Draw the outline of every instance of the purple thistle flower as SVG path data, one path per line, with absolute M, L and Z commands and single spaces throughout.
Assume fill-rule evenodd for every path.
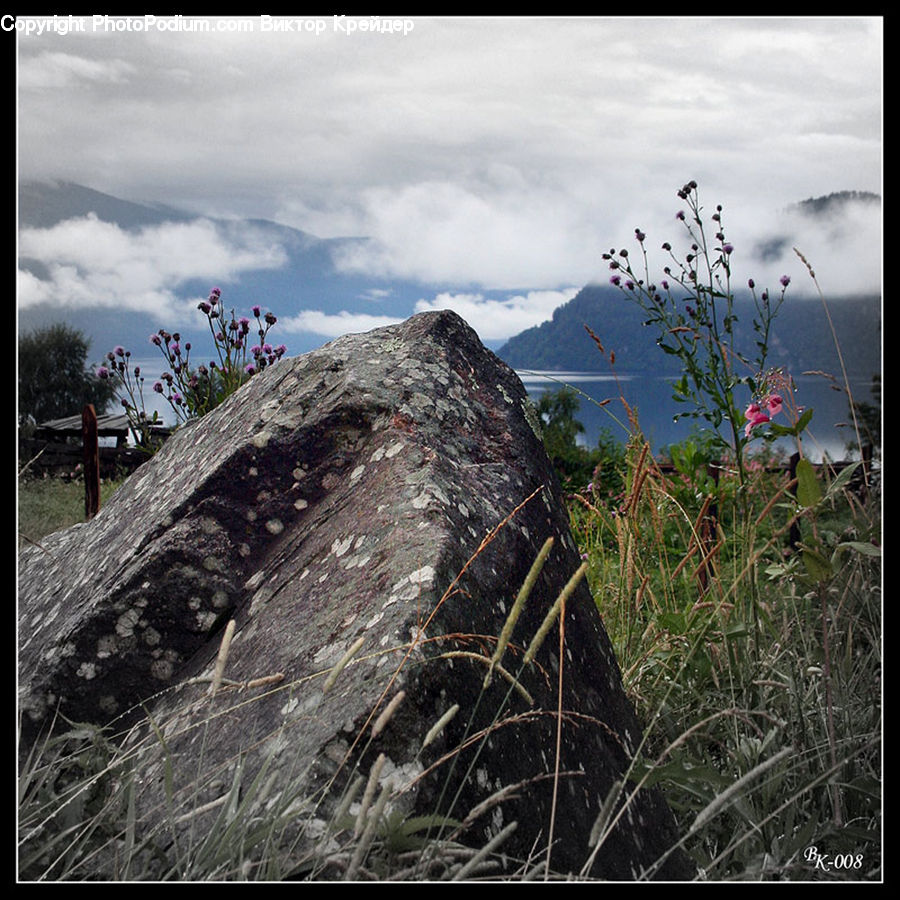
M 202 301 L 202 302 L 198 304 L 198 308 L 205 314 L 209 314 L 212 308 L 210 303 L 206 301 Z
M 256 368 L 252 363 L 248 363 L 245 367 L 245 372 L 249 375 L 255 374 Z
M 676 214 L 676 219 L 683 221 L 685 220 L 685 214 L 683 211 L 679 210 Z
M 256 305 L 251 308 L 252 314 L 253 312 L 254 317 L 259 318 L 260 316 L 261 310 L 260 306 Z
M 110 374 L 106 366 L 101 366 L 97 369 L 96 374 L 100 379 L 108 379 Z
M 755 284 L 754 279 L 750 278 L 748 281 L 748 286 L 751 290 L 755 288 Z
M 610 283 L 618 287 L 621 281 L 621 277 L 618 275 L 613 275 L 610 279 Z
M 789 276 L 785 275 L 783 275 L 780 279 L 780 284 L 781 282 L 782 286 L 786 288 L 789 284 L 791 280 Z
M 277 320 L 276 316 L 270 312 L 267 312 L 264 318 L 267 324 L 271 326 L 275 324 Z
M 734 249 L 733 245 L 729 243 L 725 243 L 721 249 L 727 254 L 731 254 Z

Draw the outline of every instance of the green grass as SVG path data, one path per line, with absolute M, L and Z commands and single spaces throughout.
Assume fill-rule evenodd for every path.
M 879 881 L 881 877 L 881 509 L 877 491 L 860 500 L 843 477 L 821 472 L 798 488 L 803 506 L 786 490 L 785 478 L 758 468 L 741 491 L 726 471 L 719 480 L 717 531 L 705 542 L 700 528 L 709 497 L 681 477 L 663 475 L 640 442 L 632 443 L 624 459 L 625 496 L 617 501 L 586 494 L 571 499 L 572 526 L 587 564 L 587 576 L 622 669 L 624 685 L 647 729 L 623 792 L 651 783 L 662 788 L 680 826 L 681 846 L 696 862 L 701 878 L 714 881 Z M 370 773 L 360 771 L 355 782 L 363 812 L 336 814 L 320 847 L 298 868 L 288 869 L 278 837 L 298 798 L 286 796 L 273 805 L 262 780 L 235 781 L 234 794 L 205 838 L 180 858 L 150 858 L 135 821 L 130 779 L 152 746 L 125 752 L 97 729 L 78 726 L 37 749 L 20 774 L 20 878 L 50 880 L 85 878 L 84 863 L 102 846 L 115 845 L 123 881 L 157 877 L 214 880 L 335 878 L 433 880 L 485 875 L 512 880 L 553 875 L 538 863 L 502 868 L 502 846 L 473 850 L 460 844 L 452 822 L 437 841 L 433 818 L 401 819 L 384 813 L 386 794 L 362 790 Z M 84 517 L 79 483 L 35 482 L 20 486 L 20 528 L 35 538 Z M 801 545 L 791 553 L 785 548 L 792 523 L 799 524 Z M 611 823 L 598 823 L 593 845 L 604 840 Z
M 39 541 L 48 534 L 81 522 L 85 521 L 85 491 L 83 481 L 77 480 L 68 481 L 58 478 L 27 478 L 19 480 L 17 502 L 19 544 L 29 541 Z M 104 480 L 101 485 L 101 508 L 122 482 L 115 480 Z
M 615 510 L 583 495 L 572 507 L 573 527 L 590 565 L 588 578 L 621 665 L 626 688 L 648 729 L 638 769 L 664 789 L 685 836 L 684 845 L 708 879 L 879 879 L 881 870 L 881 627 L 880 510 L 877 499 L 862 500 L 846 487 L 848 475 L 807 477 L 797 492 L 807 505 L 801 507 L 786 489 L 786 476 L 759 469 L 743 491 L 733 493 L 724 473 L 720 486 L 718 531 L 705 543 L 700 532 L 705 497 L 681 480 L 663 475 L 638 443 L 629 450 L 628 493 Z M 789 553 L 787 541 L 792 521 L 799 522 L 801 546 Z M 810 861 L 811 848 L 832 860 L 828 870 Z

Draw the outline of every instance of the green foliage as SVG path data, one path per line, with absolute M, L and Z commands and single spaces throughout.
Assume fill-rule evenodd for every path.
M 259 371 L 276 363 L 286 352 L 286 346 L 273 347 L 267 341 L 268 333 L 278 320 L 275 315 L 253 306 L 254 327 L 248 317 L 236 317 L 234 309 L 227 314 L 221 301 L 221 290 L 213 287 L 207 300 L 197 306 L 206 317 L 217 359 L 208 364 L 195 364 L 191 359 L 192 345 L 177 332 L 171 334 L 162 328 L 149 339 L 159 349 L 169 370 L 164 371 L 151 390 L 165 397 L 179 424 L 200 417 L 219 405 Z M 137 444 L 150 452 L 155 452 L 162 443 L 153 431 L 159 420 L 158 410 L 148 416 L 144 394 L 144 379 L 139 366 L 131 367 L 131 352 L 120 345 L 106 354 L 106 364 L 98 369 L 98 376 L 118 390 Z M 256 344 L 250 336 L 251 326 L 256 328 Z
M 81 522 L 85 521 L 85 490 L 83 480 L 69 480 L 48 477 L 19 479 L 18 488 L 18 530 L 21 540 L 36 542 L 48 534 Z M 122 482 L 105 480 L 101 484 L 101 506 L 109 498 Z
M 735 496 L 733 474 L 723 468 L 714 496 L 704 470 L 711 448 L 700 435 L 669 450 L 677 469 L 671 477 L 661 471 L 637 440 L 628 445 L 626 500 L 615 511 L 582 499 L 572 510 L 573 527 L 589 566 L 588 578 L 619 660 L 626 688 L 649 730 L 631 774 L 632 784 L 654 784 L 662 789 L 681 826 L 682 842 L 707 880 L 878 880 L 881 872 L 881 696 L 880 521 L 878 497 L 863 487 L 862 497 L 853 490 L 861 474 L 853 465 L 832 476 L 801 458 L 793 493 L 788 489 L 787 472 L 748 463 L 743 505 L 724 501 Z M 715 533 L 703 532 L 704 513 L 712 496 L 719 505 Z M 792 526 L 800 533 L 796 552 L 789 551 Z M 817 853 L 831 858 L 829 868 L 816 867 Z
M 580 405 L 578 393 L 565 385 L 557 390 L 544 392 L 535 406 L 542 423 L 544 445 L 565 490 L 583 490 L 588 486 L 599 496 L 608 498 L 617 496 L 622 490 L 621 463 L 624 458 L 624 446 L 615 440 L 606 429 L 601 432 L 596 446 L 592 448 L 579 444 L 578 439 L 584 432 L 584 425 L 576 418 Z
M 98 414 L 104 414 L 116 394 L 112 386 L 89 371 L 86 366 L 89 344 L 83 333 L 65 324 L 56 324 L 27 333 L 18 339 L 18 412 L 20 425 L 28 422 L 37 423 L 80 414 L 85 404 L 93 404 Z
M 782 393 L 791 384 L 781 376 L 773 387 L 768 361 L 772 325 L 783 302 L 790 278 L 782 276 L 780 296 L 771 299 L 766 289 L 758 297 L 752 278 L 748 283 L 754 303 L 755 350 L 752 355 L 737 343 L 735 296 L 732 281 L 733 245 L 726 240 L 721 205 L 707 219 L 701 208 L 696 182 L 691 181 L 676 192 L 687 206 L 676 216 L 683 222 L 689 249 L 681 255 L 668 241 L 661 244 L 671 263 L 664 266 L 659 280 L 651 275 L 644 232 L 635 228 L 641 261 L 633 267 L 628 249 L 603 254 L 614 274 L 609 280 L 647 315 L 646 324 L 654 327 L 658 335 L 656 344 L 666 355 L 680 361 L 681 376 L 674 386 L 674 399 L 685 406 L 684 416 L 704 420 L 720 442 L 722 452 L 729 450 L 734 455 L 742 483 L 745 476 L 743 462 L 745 445 L 752 439 L 755 426 L 767 423 L 782 407 Z M 749 389 L 751 404 L 743 411 L 736 392 L 742 384 Z M 736 366 L 746 366 L 746 374 L 740 374 Z
M 668 456 L 676 470 L 681 475 L 692 490 L 707 494 L 715 491 L 715 483 L 710 471 L 712 466 L 721 464 L 722 448 L 717 436 L 708 430 L 696 429 L 689 437 L 677 444 L 670 445 L 664 449 L 664 456 Z

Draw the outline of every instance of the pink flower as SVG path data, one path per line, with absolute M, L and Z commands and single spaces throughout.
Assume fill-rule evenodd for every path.
M 745 437 L 749 438 L 753 428 L 760 424 L 764 424 L 770 421 L 768 413 L 763 411 L 757 402 L 751 402 L 745 411 L 745 418 L 749 421 L 745 427 Z
M 782 411 L 783 399 L 779 394 L 770 394 L 763 402 L 766 408 L 764 410 L 761 405 L 755 401 L 750 403 L 745 411 L 745 418 L 749 421 L 745 427 L 745 437 L 749 437 L 754 427 L 771 421 L 771 417 L 775 416 Z

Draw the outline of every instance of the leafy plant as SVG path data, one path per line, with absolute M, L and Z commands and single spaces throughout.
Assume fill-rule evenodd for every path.
M 771 326 L 783 301 L 791 278 L 782 275 L 780 296 L 773 299 L 765 289 L 757 296 L 754 279 L 747 281 L 757 310 L 752 324 L 757 335 L 754 357 L 735 345 L 735 307 L 732 274 L 734 247 L 726 238 L 721 204 L 709 218 L 716 232 L 709 237 L 695 181 L 688 182 L 677 193 L 687 206 L 675 216 L 684 226 L 690 249 L 680 257 L 667 240 L 661 245 L 671 262 L 663 267 L 661 279 L 651 278 L 645 235 L 640 228 L 634 229 L 642 262 L 634 269 L 627 248 L 602 254 L 613 273 L 609 280 L 649 316 L 644 324 L 656 326 L 659 334 L 657 345 L 667 354 L 680 360 L 682 373 L 674 388 L 674 399 L 692 407 L 680 415 L 704 419 L 718 437 L 722 447 L 733 452 L 742 484 L 745 478 L 744 450 L 758 426 L 769 424 L 770 436 L 799 435 L 810 421 L 811 410 L 789 426 L 770 425 L 773 416 L 782 410 L 783 397 L 772 389 L 774 380 L 784 383 L 783 374 L 769 370 L 767 360 Z M 752 399 L 742 412 L 735 391 L 741 384 L 748 388 Z M 737 363 L 746 367 L 746 374 L 737 372 Z
M 38 423 L 81 413 L 84 404 L 93 404 L 98 414 L 104 413 L 114 398 L 116 393 L 109 384 L 95 375 L 86 365 L 89 344 L 82 332 L 61 323 L 32 331 L 20 337 L 18 344 L 18 413 L 20 425 Z
M 191 361 L 192 344 L 177 332 L 171 333 L 163 329 L 150 336 L 150 342 L 160 350 L 168 367 L 151 389 L 165 398 L 180 424 L 202 416 L 220 404 L 260 370 L 276 363 L 287 352 L 284 345 L 273 347 L 267 340 L 270 329 L 277 323 L 277 317 L 271 312 L 263 312 L 259 306 L 253 306 L 256 338 L 249 336 L 254 323 L 247 317 L 236 317 L 234 309 L 226 314 L 219 288 L 213 288 L 207 299 L 197 306 L 207 319 L 216 357 L 207 364 L 196 364 Z M 106 354 L 107 364 L 98 369 L 97 376 L 115 384 L 122 392 L 121 402 L 128 416 L 132 431 L 138 444 L 151 450 L 158 449 L 159 440 L 154 437 L 154 427 L 160 423 L 158 411 L 147 415 L 144 394 L 144 379 L 139 366 L 130 367 L 131 352 L 120 346 Z

